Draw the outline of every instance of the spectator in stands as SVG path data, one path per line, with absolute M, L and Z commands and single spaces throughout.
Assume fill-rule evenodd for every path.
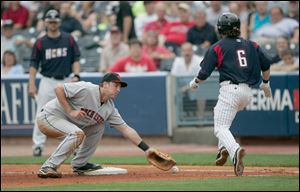
M 121 41 L 122 35 L 120 30 L 117 26 L 113 26 L 110 31 L 110 42 L 103 50 L 100 56 L 99 71 L 104 73 L 108 71 L 108 68 L 111 67 L 113 63 L 114 63 L 119 59 L 129 54 L 129 46 Z
M 181 57 L 177 57 L 174 62 L 172 66 L 171 73 L 173 75 L 197 75 L 197 74 L 200 69 L 200 64 L 203 58 L 199 56 L 194 54 L 193 46 L 191 43 L 187 42 L 183 44 L 181 49 L 182 51 Z
M 142 41 L 144 40 L 143 38 L 143 34 L 144 28 L 148 23 L 156 20 L 157 18 L 156 14 L 155 13 L 155 2 L 153 1 L 144 1 L 144 5 L 146 12 L 146 14 L 145 15 L 141 15 L 137 17 L 134 19 L 135 27 L 135 31 L 138 39 Z
M 171 59 L 175 57 L 175 54 L 169 50 L 165 47 L 161 45 L 159 45 L 158 40 L 158 33 L 155 31 L 149 31 L 146 33 L 146 37 L 145 42 L 143 46 L 143 53 L 151 57 L 154 61 L 157 67 L 158 68 L 159 68 L 161 60 L 167 59 Z
M 293 57 L 292 51 L 288 49 L 284 50 L 283 50 L 279 53 L 282 60 L 277 64 L 271 66 L 271 70 L 274 71 L 283 71 L 287 72 L 294 71 L 298 71 L 299 69 L 299 58 Z
M 187 42 L 182 45 L 181 51 L 182 51 L 181 57 L 177 57 L 172 65 L 171 74 L 175 76 L 192 76 L 197 75 L 197 74 L 200 69 L 200 64 L 203 58 L 194 54 L 193 47 L 191 43 Z M 197 97 L 191 97 L 189 89 L 188 83 L 186 83 L 180 87 L 180 91 L 182 95 L 183 93 L 182 100 L 182 108 L 184 112 L 185 112 L 187 116 L 198 116 L 202 115 L 204 110 L 205 104 L 205 100 L 198 100 Z
M 132 39 L 136 38 L 136 36 L 134 24 L 134 17 L 130 4 L 126 1 L 115 1 L 112 6 L 112 11 L 117 17 L 117 26 L 118 26 L 122 33 L 122 40 L 124 43 L 128 43 L 129 40 Z
M 279 7 L 273 7 L 271 10 L 271 23 L 265 25 L 256 31 L 255 36 L 255 40 L 260 41 L 267 41 L 267 42 L 271 41 L 280 36 L 284 36 L 291 39 L 291 42 L 295 43 L 299 43 L 299 23 L 295 20 L 290 18 L 286 18 L 284 17 L 282 9 Z
M 15 75 L 24 74 L 24 70 L 22 66 L 22 65 L 17 63 L 17 59 L 16 56 L 13 51 L 8 50 L 4 52 L 3 58 L 1 66 L 1 77 L 9 75 Z
M 38 17 L 39 9 L 39 5 L 35 2 L 34 1 L 30 7 L 29 12 L 29 17 L 27 23 L 27 28 L 32 28 L 30 27 L 36 28 L 38 24 L 39 18 L 38 19 L 39 15 Z
M 294 19 L 298 22 L 299 22 L 299 2 L 297 1 L 289 1 L 288 12 L 288 17 Z
M 217 25 L 217 21 L 220 15 L 225 12 L 228 12 L 228 8 L 227 7 L 222 5 L 222 1 L 212 1 L 210 2 L 210 6 L 206 11 L 207 20 L 212 26 L 216 26 Z
M 268 5 L 268 1 L 255 1 L 256 10 L 255 12 L 250 14 L 248 20 L 248 27 L 246 37 L 250 39 L 252 39 L 254 32 L 255 34 L 257 30 L 263 26 L 270 23 L 270 16 L 267 9 Z
M 282 60 L 279 54 L 281 52 L 284 50 L 290 49 L 289 48 L 289 42 L 287 38 L 282 36 L 280 36 L 276 38 L 276 54 L 272 59 L 272 63 L 275 64 L 281 61 Z
M 194 25 L 194 22 L 190 21 L 190 6 L 185 3 L 180 3 L 178 6 L 179 11 L 180 21 L 176 21 L 168 23 L 163 29 L 161 33 L 160 34 L 159 40 L 161 45 L 165 43 L 165 46 L 173 51 L 176 55 L 180 55 L 180 47 L 185 41 L 186 43 L 186 38 L 188 30 Z
M 60 28 L 62 32 L 71 33 L 74 37 L 78 37 L 77 38 L 83 35 L 83 29 L 80 23 L 75 17 L 71 16 L 71 2 L 65 1 L 67 2 L 62 2 L 62 4 L 60 6 L 61 24 Z
M 190 29 L 189 30 L 187 34 L 187 41 L 193 44 L 194 45 L 200 46 L 201 48 L 206 49 L 211 45 L 215 43 L 218 39 L 214 26 L 211 25 L 207 22 L 206 17 L 206 12 L 203 10 L 198 10 L 195 14 L 195 25 Z
M 142 54 L 142 44 L 139 40 L 135 39 L 133 39 L 129 41 L 130 53 L 130 55 L 122 58 L 118 60 L 109 68 L 109 72 L 126 72 L 135 73 L 146 72 L 155 71 L 157 70 L 156 66 L 154 62 L 151 58 L 144 54 Z
M 92 26 L 96 26 L 97 24 L 97 14 L 93 9 L 94 3 L 96 2 L 92 1 L 83 1 L 82 4 L 82 10 L 76 13 L 75 14 L 76 19 L 78 19 L 82 26 L 85 31 L 86 31 L 90 30 Z
M 163 29 L 163 27 L 167 25 L 168 21 L 166 17 L 166 7 L 164 2 L 160 1 L 155 4 L 155 8 L 156 16 L 157 20 L 150 22 L 149 23 L 145 25 L 144 29 L 144 33 L 147 33 L 149 31 L 154 31 L 158 33 Z
M 11 20 L 4 20 L 3 23 L 1 33 L 1 61 L 3 57 L 3 53 L 7 50 L 15 51 L 16 49 L 16 44 L 17 36 L 15 34 L 13 26 L 14 26 L 13 21 Z
M 3 12 L 1 17 L 3 21 L 4 20 L 12 20 L 14 25 L 13 24 L 14 29 L 22 29 L 26 28 L 27 22 L 29 18 L 29 11 L 25 7 L 20 4 L 20 1 L 10 1 L 9 4 L 10 2 L 8 9 Z

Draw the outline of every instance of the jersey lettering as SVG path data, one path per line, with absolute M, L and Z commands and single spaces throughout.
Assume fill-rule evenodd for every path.
M 99 124 L 102 124 L 104 121 L 103 117 L 100 117 L 102 116 L 98 113 L 94 111 L 89 109 L 81 108 L 81 110 L 85 112 L 87 115 L 89 117 L 94 120 Z
M 246 57 L 245 50 L 237 50 L 237 52 L 239 64 L 241 67 L 247 67 L 247 61 Z
M 53 58 L 66 57 L 67 55 L 67 48 L 57 48 L 55 49 L 46 49 L 45 52 L 46 55 L 45 56 L 46 60 L 53 59 Z

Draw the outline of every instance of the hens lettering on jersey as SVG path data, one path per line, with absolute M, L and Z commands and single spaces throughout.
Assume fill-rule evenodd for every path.
M 89 117 L 94 120 L 99 124 L 102 124 L 104 121 L 103 117 L 98 113 L 94 111 L 89 109 L 81 108 L 81 110 L 85 112 L 87 115 Z
M 51 49 L 53 48 L 47 49 L 45 51 L 45 59 L 47 60 L 55 58 L 64 57 L 68 56 L 67 55 L 67 48 L 65 47 L 63 48 L 57 48 Z

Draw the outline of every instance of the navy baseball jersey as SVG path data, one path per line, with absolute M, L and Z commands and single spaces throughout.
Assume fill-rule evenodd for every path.
M 254 42 L 240 38 L 230 38 L 226 37 L 226 38 L 220 40 L 211 46 L 208 50 L 203 60 L 200 65 L 201 69 L 198 74 L 198 79 L 205 80 L 207 79 L 215 68 L 219 69 L 220 76 L 219 80 L 220 82 L 229 80 L 234 83 L 245 83 L 249 85 L 254 85 L 260 81 L 261 71 L 265 71 L 270 68 L 271 60 L 261 49 L 258 44 Z
M 55 77 L 59 76 L 65 77 L 69 76 L 72 72 L 72 66 L 74 61 L 78 61 L 80 56 L 80 52 L 77 44 L 74 39 L 71 35 L 67 33 L 61 32 L 60 36 L 56 38 L 51 38 L 46 35 L 38 39 L 37 40 L 34 45 L 31 58 L 31 65 L 38 70 L 41 62 L 41 69 L 40 73 L 45 76 L 51 77 Z

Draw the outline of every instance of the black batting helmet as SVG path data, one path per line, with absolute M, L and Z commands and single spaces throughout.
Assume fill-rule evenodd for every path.
M 49 21 L 54 21 L 59 22 L 60 20 L 60 16 L 58 11 L 54 9 L 50 9 L 52 10 L 47 11 L 46 15 L 45 13 L 44 19 L 46 22 Z
M 239 36 L 240 34 L 240 20 L 237 15 L 236 15 L 232 13 L 223 13 L 219 18 L 218 20 L 217 27 L 219 33 L 224 35 L 231 36 Z

